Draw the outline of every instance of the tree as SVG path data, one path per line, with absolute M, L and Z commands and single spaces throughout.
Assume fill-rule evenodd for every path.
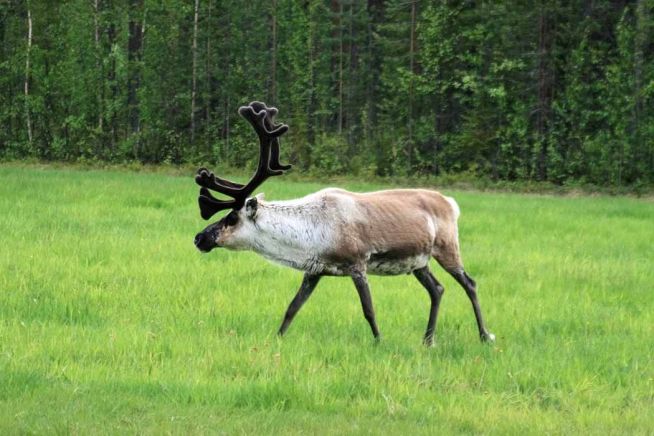
M 127 95 L 128 115 L 130 132 L 133 136 L 132 141 L 134 142 L 133 151 L 134 158 L 139 158 L 139 149 L 141 124 L 138 91 L 141 85 L 141 68 L 143 37 L 145 28 L 143 21 L 144 11 L 143 0 L 130 0 L 129 7 L 129 28 L 128 51 L 128 74 Z
M 503 180 L 543 180 L 561 184 L 575 182 L 636 186 L 654 183 L 654 84 L 653 0 L 591 0 L 525 2 L 385 0 L 307 0 L 239 1 L 69 0 L 65 2 L 36 2 L 0 1 L 0 157 L 32 156 L 43 159 L 137 160 L 143 162 L 212 162 L 233 166 L 251 166 L 256 156 L 249 132 L 236 114 L 236 107 L 256 99 L 280 106 L 280 119 L 291 126 L 284 145 L 299 168 L 327 174 L 432 175 L 460 172 Z
M 25 109 L 26 127 L 30 148 L 33 142 L 32 121 L 30 103 L 30 91 L 31 61 L 32 39 L 32 18 L 29 0 L 27 0 L 26 7 L 27 5 L 27 27 L 25 65 L 24 93 L 25 95 Z

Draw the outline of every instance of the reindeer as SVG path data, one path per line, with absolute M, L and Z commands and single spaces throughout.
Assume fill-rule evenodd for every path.
M 431 307 L 423 343 L 433 345 L 439 306 L 444 289 L 428 267 L 431 256 L 464 288 L 472 304 L 481 341 L 493 341 L 496 337 L 486 329 L 476 294 L 476 283 L 464 270 L 459 248 L 457 220 L 460 213 L 456 201 L 435 191 L 420 189 L 401 189 L 364 193 L 356 193 L 334 188 L 328 188 L 295 200 L 267 202 L 262 194 L 249 197 L 268 177 L 281 175 L 292 166 L 279 162 L 279 139 L 288 129 L 287 125 L 274 123 L 278 110 L 256 101 L 239 108 L 239 114 L 251 124 L 259 138 L 260 154 L 256 172 L 245 185 L 219 178 L 204 167 L 198 170 L 195 180 L 201 187 L 198 201 L 202 218 L 208 219 L 221 210 L 231 209 L 229 213 L 197 234 L 194 241 L 197 248 L 206 253 L 218 246 L 233 250 L 252 250 L 272 261 L 304 272 L 302 284 L 287 310 L 278 332 L 281 337 L 287 330 L 298 311 L 310 296 L 323 276 L 351 276 L 359 295 L 364 315 L 376 339 L 380 336 L 366 274 L 385 275 L 413 274 L 430 295 Z M 229 196 L 231 200 L 221 200 L 214 197 L 209 190 Z

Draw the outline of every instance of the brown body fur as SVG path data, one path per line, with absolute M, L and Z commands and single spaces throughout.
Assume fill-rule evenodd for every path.
M 334 252 L 329 254 L 333 260 L 345 263 L 366 264 L 377 261 L 398 263 L 411 258 L 434 256 L 447 271 L 463 267 L 459 253 L 457 222 L 458 210 L 439 192 L 420 189 L 404 189 L 381 191 L 369 193 L 354 193 L 336 189 L 325 192 L 325 202 L 341 204 L 334 209 L 343 211 L 341 218 L 341 231 Z M 352 210 L 341 201 L 344 196 L 352 199 Z M 424 266 L 415 264 L 413 269 Z

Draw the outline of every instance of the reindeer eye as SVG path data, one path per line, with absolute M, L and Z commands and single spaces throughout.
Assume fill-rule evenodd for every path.
M 231 226 L 235 225 L 238 221 L 238 216 L 237 212 L 232 210 L 225 218 L 225 222 L 224 220 L 226 226 Z

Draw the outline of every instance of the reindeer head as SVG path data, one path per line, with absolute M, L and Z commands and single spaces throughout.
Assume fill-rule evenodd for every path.
M 232 209 L 227 215 L 220 220 L 208 226 L 195 236 L 195 245 L 201 252 L 210 252 L 214 247 L 240 248 L 242 241 L 242 233 L 248 222 L 253 220 L 256 214 L 259 196 L 248 198 L 268 177 L 280 175 L 286 170 L 290 169 L 292 165 L 282 165 L 279 161 L 279 137 L 288 130 L 288 126 L 284 124 L 275 124 L 274 118 L 279 111 L 273 107 L 267 107 L 264 103 L 255 101 L 246 106 L 240 107 L 238 113 L 252 125 L 259 138 L 260 146 L 260 152 L 257 170 L 247 184 L 243 185 L 220 178 L 205 168 L 200 168 L 195 178 L 196 183 L 201 186 L 200 193 L 198 200 L 202 218 L 208 219 L 221 210 Z M 230 196 L 232 200 L 221 200 L 216 198 L 210 193 L 209 189 Z

